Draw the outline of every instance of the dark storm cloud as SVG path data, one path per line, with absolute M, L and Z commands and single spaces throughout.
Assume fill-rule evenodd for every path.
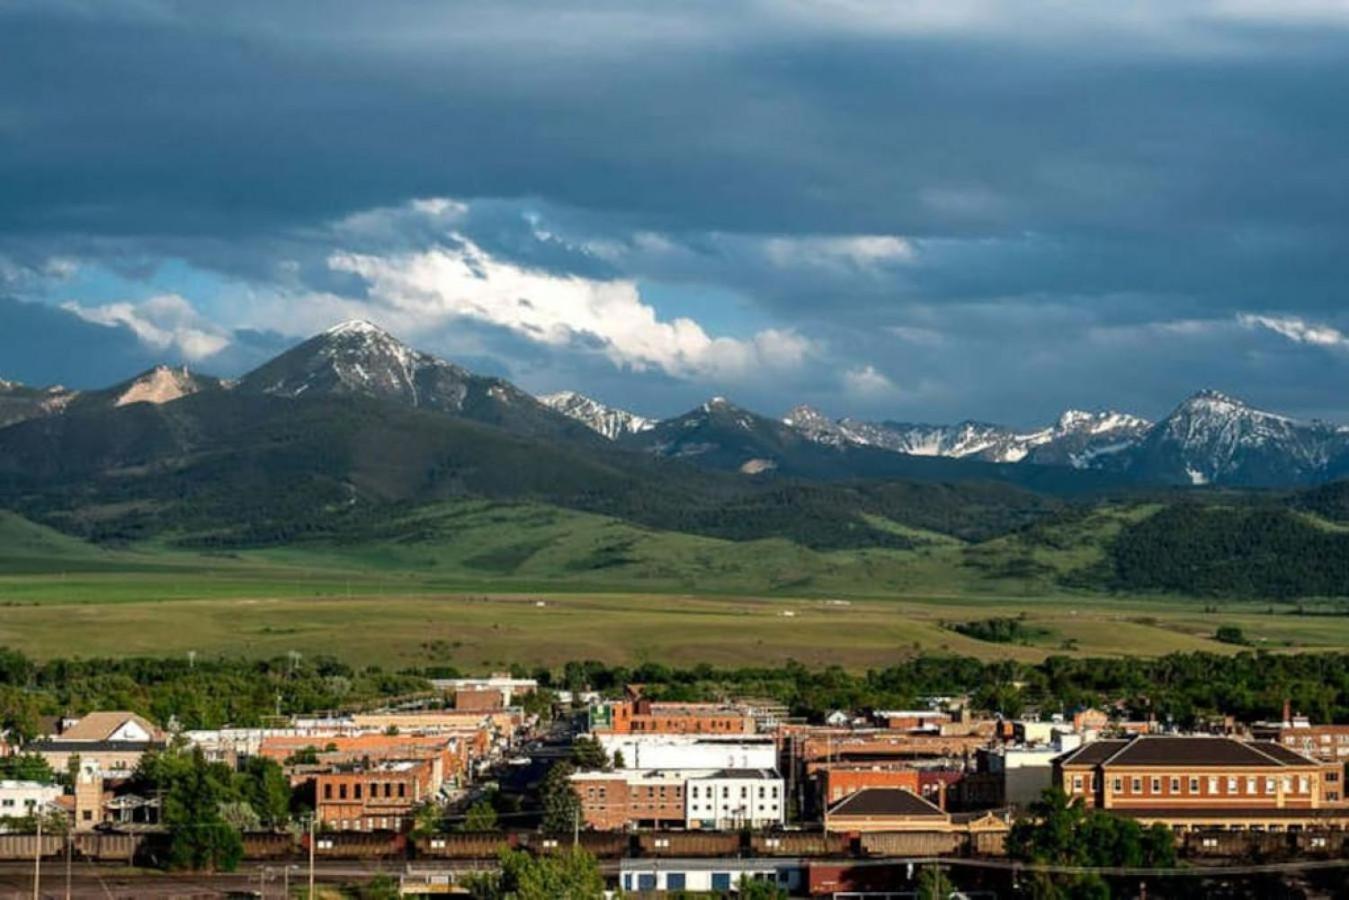
M 0 256 L 37 270 L 50 255 L 94 259 L 132 274 L 174 257 L 277 292 L 314 290 L 360 301 L 369 284 L 327 263 L 333 249 L 395 254 L 470 240 L 495 257 L 558 274 L 715 287 L 743 295 L 768 322 L 818 339 L 835 361 L 790 388 L 856 412 L 1038 419 L 1064 403 L 1112 403 L 1155 415 L 1190 389 L 1210 383 L 1301 411 L 1349 412 L 1334 390 L 1344 377 L 1344 353 L 1236 324 L 1240 312 L 1293 315 L 1346 328 L 1343 286 L 1349 282 L 1349 116 L 1349 20 L 1331 3 L 1226 2 L 1103 4 L 937 2 L 557 3 L 86 3 L 56 1 L 0 7 Z M 515 337 L 493 344 L 511 371 L 534 372 L 541 384 L 574 375 L 623 401 L 677 404 L 704 390 L 621 373 Z M 863 236 L 901 238 L 908 254 L 869 256 L 828 241 Z M 890 378 L 895 390 L 847 394 L 846 371 L 864 363 Z M 411 210 L 410 199 L 456 197 L 463 207 Z M 756 387 L 756 401 L 782 407 L 795 398 Z

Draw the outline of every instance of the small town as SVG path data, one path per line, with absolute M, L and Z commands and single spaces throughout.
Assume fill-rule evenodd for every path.
M 1349 0 L 0 0 L 0 900 L 1349 900 Z
M 319 896 L 315 890 L 350 888 L 359 896 L 481 896 L 480 881 L 527 861 L 580 861 L 605 893 L 630 897 L 691 896 L 887 898 L 939 896 L 997 897 L 1011 879 L 1035 877 L 1024 846 L 1052 827 L 1102 828 L 1095 816 L 1132 830 L 1134 867 L 1219 874 L 1238 861 L 1297 869 L 1343 856 L 1349 831 L 1349 799 L 1344 794 L 1349 726 L 1314 723 L 1285 703 L 1282 720 L 1242 723 L 1226 717 L 1189 733 L 1089 707 L 1066 716 L 1006 718 L 971 709 L 967 697 L 928 697 L 915 709 L 831 710 L 818 722 L 794 717 L 782 703 L 745 696 L 710 702 L 652 700 L 638 683 L 607 692 L 550 690 L 531 678 L 502 675 L 432 680 L 433 693 L 368 710 L 277 717 L 261 726 L 194 730 L 118 709 L 43 719 L 30 737 L 4 736 L 0 793 L 0 864 L 11 888 L 31 878 L 33 897 L 56 896 L 95 877 L 133 896 L 150 888 L 127 875 L 129 868 L 184 865 L 236 879 L 238 896 Z M 241 783 L 240 801 L 226 802 L 210 788 L 214 778 Z M 211 805 L 208 822 L 190 818 Z

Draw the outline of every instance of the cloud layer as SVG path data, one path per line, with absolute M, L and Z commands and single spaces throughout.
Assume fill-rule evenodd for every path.
M 513 376 L 534 389 L 576 388 L 662 414 L 720 392 L 775 412 L 804 399 L 838 412 L 901 418 L 1045 421 L 1066 405 L 1109 404 L 1156 416 L 1195 387 L 1214 385 L 1284 410 L 1348 420 L 1345 285 L 1349 283 L 1349 121 L 1342 113 L 1349 76 L 1349 13 L 1331 0 L 1178 0 L 1109 5 L 983 0 L 752 0 L 746 3 L 515 2 L 274 4 L 18 0 L 0 8 L 0 90 L 0 293 L 70 310 L 111 340 L 224 371 L 248 365 L 268 348 L 349 315 L 370 314 L 430 349 Z M 0 376 L 44 373 L 15 356 L 0 360 Z M 10 331 L 34 318 L 7 312 Z

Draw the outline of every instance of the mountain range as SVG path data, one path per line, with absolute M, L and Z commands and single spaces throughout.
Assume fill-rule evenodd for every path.
M 1251 487 L 1278 487 L 1314 484 L 1349 474 L 1349 427 L 1262 411 L 1215 390 L 1199 390 L 1158 422 L 1115 410 L 1067 410 L 1051 425 L 1027 430 L 969 420 L 947 425 L 832 418 L 807 405 L 794 406 L 780 421 L 767 418 L 717 398 L 673 419 L 655 421 L 570 392 L 566 404 L 551 404 L 619 444 L 752 474 L 780 470 L 804 441 L 835 450 L 841 466 L 847 451 L 876 450 L 908 456 L 1015 465 L 1059 467 L 1109 474 L 1132 484 Z
M 135 540 L 155 534 L 207 546 L 263 544 L 378 530 L 392 511 L 462 497 L 534 502 L 609 515 L 640 525 L 727 538 L 781 537 L 815 548 L 908 545 L 905 528 L 921 528 L 973 540 L 1035 521 L 1072 498 L 1188 485 L 1297 486 L 1326 482 L 1349 472 L 1349 433 L 1341 427 L 1262 412 L 1213 391 L 1199 392 L 1156 424 L 1118 412 L 1068 412 L 1047 428 L 1021 430 L 970 421 L 948 426 L 833 419 L 803 406 L 782 417 L 764 416 L 717 397 L 668 420 L 642 417 L 572 392 L 535 397 L 501 378 L 486 377 L 408 347 L 372 324 L 351 321 L 312 337 L 233 382 L 162 366 L 103 390 L 81 391 L 0 382 L 0 505 L 64 530 L 101 540 Z

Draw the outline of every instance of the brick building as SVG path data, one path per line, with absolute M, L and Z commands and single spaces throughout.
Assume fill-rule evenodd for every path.
M 831 806 L 846 797 L 860 790 L 871 788 L 895 788 L 907 790 L 916 794 L 920 793 L 920 778 L 918 770 L 904 763 L 896 764 L 834 763 L 821 766 L 816 772 L 817 795 L 823 799 L 821 806 Z
M 585 827 L 598 830 L 619 830 L 631 827 L 655 828 L 668 827 L 683 827 L 686 821 L 685 785 L 690 773 L 678 770 L 663 770 L 645 771 L 618 770 L 609 772 L 582 772 L 572 776 L 572 784 L 581 801 L 582 823 Z
M 1279 830 L 1289 827 L 1310 827 L 1332 823 L 1349 824 L 1349 808 L 1344 799 L 1342 766 L 1318 761 L 1269 741 L 1242 741 L 1227 737 L 1180 737 L 1143 735 L 1126 739 L 1095 741 L 1054 760 L 1053 782 L 1086 805 L 1124 814 L 1148 823 L 1159 822 L 1178 829 L 1219 827 Z
M 639 696 L 635 698 L 599 704 L 591 709 L 591 730 L 597 733 L 626 734 L 750 735 L 755 733 L 755 718 L 753 713 L 737 706 L 705 703 L 677 703 L 657 702 Z
M 432 761 L 427 759 L 390 761 L 320 773 L 314 777 L 317 817 L 324 826 L 337 830 L 371 831 L 380 830 L 404 831 L 411 826 L 414 811 L 418 806 L 432 798 L 438 788 L 435 783 Z
M 1252 727 L 1252 734 L 1255 738 L 1274 742 L 1286 748 L 1324 762 L 1336 762 L 1343 766 L 1349 764 L 1349 724 L 1312 724 L 1307 718 L 1288 716 L 1284 721 L 1277 723 L 1258 723 Z

